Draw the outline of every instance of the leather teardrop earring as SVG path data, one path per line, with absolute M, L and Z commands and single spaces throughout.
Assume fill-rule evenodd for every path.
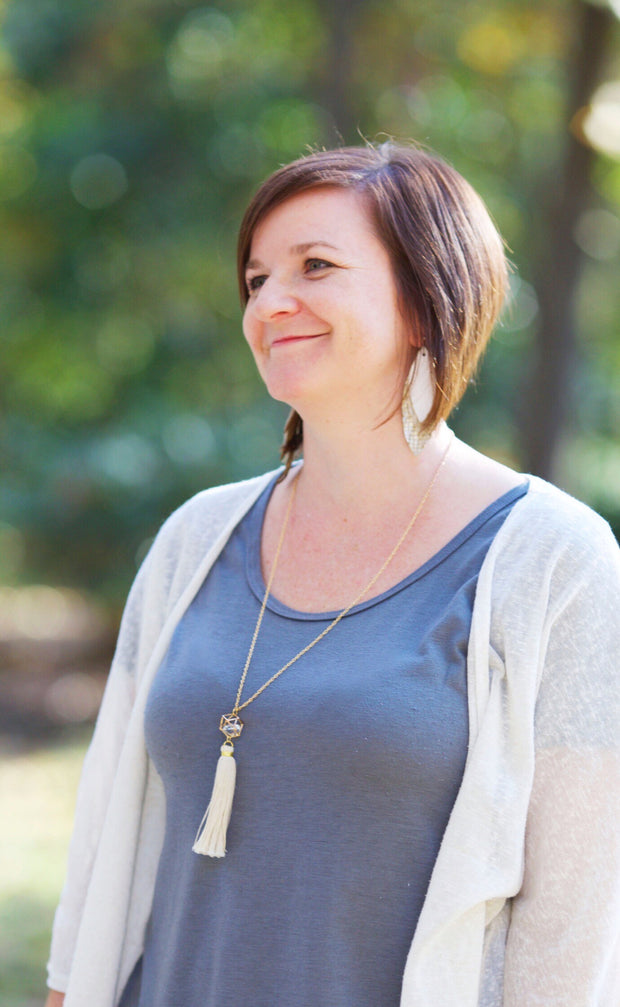
M 432 430 L 422 430 L 421 428 L 432 407 L 435 393 L 435 382 L 429 354 L 425 347 L 418 350 L 406 381 L 401 408 L 404 436 L 412 452 L 417 455 L 421 453 L 432 434 Z

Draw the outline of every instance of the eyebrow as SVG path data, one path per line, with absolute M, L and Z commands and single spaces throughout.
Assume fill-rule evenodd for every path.
M 329 248 L 339 252 L 341 250 L 329 242 L 320 239 L 298 244 L 290 247 L 289 251 L 293 254 L 300 255 L 305 253 L 313 247 L 319 246 Z M 262 263 L 256 259 L 250 259 L 247 263 L 245 269 L 253 269 L 261 267 Z

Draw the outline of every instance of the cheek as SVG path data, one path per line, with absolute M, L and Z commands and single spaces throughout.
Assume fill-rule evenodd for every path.
M 244 313 L 242 324 L 243 333 L 247 343 L 254 354 L 258 353 L 260 346 L 260 327 L 257 322 L 250 307 L 247 307 Z
M 244 337 L 252 354 L 256 366 L 259 374 L 264 381 L 266 376 L 267 354 L 263 347 L 262 336 L 263 327 L 257 320 L 251 311 L 247 311 L 244 315 L 242 325 Z

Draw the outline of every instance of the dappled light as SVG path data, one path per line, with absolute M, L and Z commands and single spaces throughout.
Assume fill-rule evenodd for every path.
M 580 194 L 569 238 L 581 259 L 579 304 L 594 304 L 596 343 L 615 361 L 620 293 L 613 277 L 619 256 L 620 170 L 614 160 L 618 88 L 613 68 L 619 30 L 610 13 L 607 46 L 586 101 L 571 111 L 569 81 L 579 25 L 558 5 L 495 4 L 483 10 L 474 4 L 421 6 L 405 0 L 385 8 L 359 3 L 338 28 L 319 4 L 298 0 L 286 9 L 272 1 L 215 5 L 143 2 L 115 15 L 96 2 L 77 6 L 4 2 L 0 92 L 0 191 L 3 349 L 2 388 L 6 474 L 0 477 L 0 518 L 11 531 L 5 575 L 94 586 L 120 601 L 134 570 L 132 557 L 169 510 L 198 488 L 277 464 L 283 409 L 266 402 L 242 337 L 234 267 L 234 236 L 248 192 L 276 165 L 313 146 L 391 134 L 433 145 L 479 188 L 506 240 L 514 267 L 510 297 L 496 338 L 514 354 L 509 369 L 491 352 L 475 398 L 466 399 L 454 421 L 463 433 L 479 428 L 476 409 L 491 410 L 496 430 L 512 429 L 510 451 L 527 463 L 530 446 L 519 431 L 528 371 L 527 355 L 549 324 L 545 288 L 558 257 L 547 250 L 556 230 L 549 222 L 569 137 L 592 150 L 592 194 Z M 617 373 L 602 370 L 579 394 L 596 396 L 597 414 L 616 415 Z M 594 413 L 582 406 L 566 413 L 563 444 L 590 436 L 581 419 Z M 590 339 L 586 314 L 580 319 L 585 347 Z M 348 49 L 337 54 L 333 46 L 346 35 Z
M 71 172 L 70 179 L 71 190 L 77 202 L 88 209 L 101 209 L 114 203 L 124 195 L 128 188 L 128 181 L 126 172 L 123 166 L 117 159 L 105 154 L 93 154 L 80 160 Z
M 575 225 L 575 239 L 582 250 L 593 259 L 603 261 L 612 260 L 617 257 L 620 252 L 620 217 L 606 209 L 593 209 L 583 213 Z
M 581 128 L 584 138 L 596 149 L 612 157 L 620 158 L 620 81 L 602 85 L 596 92 L 581 122 Z

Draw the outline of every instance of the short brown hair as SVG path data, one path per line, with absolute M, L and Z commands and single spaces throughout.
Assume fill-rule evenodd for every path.
M 245 272 L 256 227 L 274 208 L 298 193 L 324 186 L 352 189 L 362 196 L 376 232 L 389 255 L 393 269 L 401 315 L 417 338 L 417 344 L 426 347 L 433 362 L 436 384 L 435 398 L 423 427 L 431 429 L 449 414 L 462 396 L 475 371 L 503 304 L 508 272 L 503 243 L 480 197 L 456 170 L 440 158 L 418 147 L 389 142 L 376 146 L 350 147 L 314 152 L 277 170 L 262 184 L 246 210 L 239 232 L 237 262 L 240 294 L 244 306 L 248 299 Z M 287 471 L 303 440 L 303 423 L 294 409 L 286 423 L 282 454 Z M 403 384 L 415 350 L 404 349 Z

